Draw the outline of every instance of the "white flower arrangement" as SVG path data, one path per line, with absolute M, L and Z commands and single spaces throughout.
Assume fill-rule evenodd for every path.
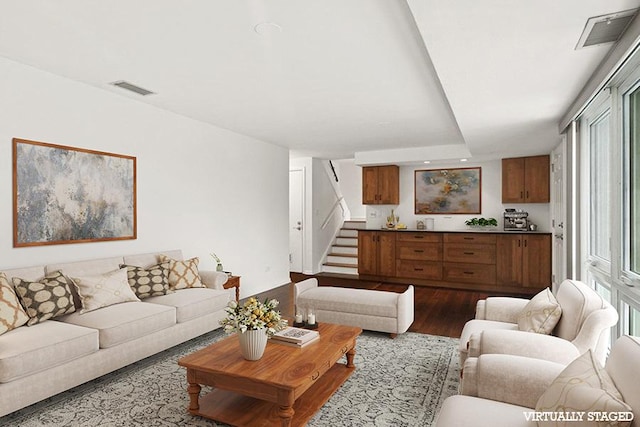
M 242 305 L 232 300 L 225 309 L 227 315 L 224 319 L 220 320 L 220 324 L 224 327 L 224 331 L 228 334 L 239 332 L 243 333 L 247 330 L 256 330 L 265 329 L 266 334 L 270 337 L 277 332 L 285 328 L 288 324 L 286 320 L 282 319 L 279 311 L 275 310 L 279 303 L 277 300 L 273 299 L 260 302 L 255 298 L 251 297 Z

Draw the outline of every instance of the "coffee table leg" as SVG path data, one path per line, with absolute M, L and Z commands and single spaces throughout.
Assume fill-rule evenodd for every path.
M 199 410 L 199 395 L 201 390 L 201 386 L 195 382 L 195 375 L 188 369 L 187 376 L 188 386 L 187 390 L 189 394 L 190 398 L 190 403 L 188 409 L 191 412 Z
M 278 414 L 281 420 L 281 426 L 284 427 L 288 427 L 291 425 L 291 421 L 293 416 L 295 412 L 293 408 L 290 406 L 280 406 L 279 408 L 279 412 Z
M 355 366 L 354 361 L 354 357 L 356 353 L 355 346 L 354 347 L 347 351 L 346 355 L 347 359 L 347 365 L 345 365 L 349 368 L 354 368 Z

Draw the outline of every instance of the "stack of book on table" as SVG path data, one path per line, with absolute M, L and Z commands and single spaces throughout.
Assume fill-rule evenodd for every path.
M 280 344 L 292 346 L 300 348 L 319 340 L 319 332 L 316 330 L 311 330 L 294 327 L 286 327 L 286 328 L 274 334 L 270 339 L 274 342 Z

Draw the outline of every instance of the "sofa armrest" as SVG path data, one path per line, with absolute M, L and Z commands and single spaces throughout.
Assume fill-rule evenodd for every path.
M 406 291 L 398 296 L 397 307 L 397 314 L 398 320 L 397 329 L 398 333 L 405 333 L 414 321 L 414 288 L 411 284 Z
M 550 361 L 565 365 L 568 364 L 580 355 L 579 351 L 571 342 L 554 336 L 522 331 L 508 330 L 486 330 L 481 332 L 473 334 L 469 341 L 469 357 L 477 357 L 483 354 L 505 354 L 522 356 Z
M 299 296 L 306 291 L 310 289 L 314 288 L 318 286 L 318 280 L 315 278 L 310 278 L 294 284 L 294 299 L 295 297 L 294 303 L 297 304 L 297 300 Z
M 199 273 L 202 282 L 205 286 L 209 288 L 222 290 L 224 289 L 223 285 L 227 282 L 229 276 L 225 273 L 217 271 L 206 271 L 200 270 Z
M 479 397 L 526 407 L 534 408 L 539 398 L 566 366 L 562 364 L 525 357 L 500 354 L 486 354 L 476 358 L 468 358 L 465 363 L 461 385 L 461 394 Z
M 485 300 L 478 301 L 476 305 L 476 319 L 489 320 L 511 323 L 517 323 L 517 320 L 520 313 L 529 301 L 529 300 L 521 298 L 501 297 L 490 297 Z

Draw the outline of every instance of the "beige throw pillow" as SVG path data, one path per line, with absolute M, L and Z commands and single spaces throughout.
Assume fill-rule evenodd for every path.
M 522 331 L 533 332 L 543 334 L 551 334 L 551 333 L 560 319 L 562 312 L 561 308 L 555 297 L 552 293 L 549 288 L 546 288 L 531 299 L 523 309 L 518 317 L 518 328 Z
M 29 318 L 27 325 L 31 326 L 62 315 L 71 313 L 75 311 L 75 307 L 70 285 L 70 279 L 63 275 L 59 270 L 35 282 L 30 282 L 13 276 L 12 280 L 17 294 Z
M 608 413 L 630 412 L 632 408 L 624 402 L 622 397 L 607 372 L 602 369 L 589 350 L 569 364 L 553 382 L 538 400 L 535 410 L 539 412 L 564 413 L 570 412 L 574 413 L 585 412 L 584 419 L 579 423 L 572 421 L 538 421 L 538 427 L 574 427 L 578 425 L 582 427 L 615 425 L 617 427 L 625 427 L 630 425 L 630 421 L 618 421 L 612 424 L 588 420 L 588 413 Z
M 5 273 L 0 271 L 0 335 L 25 324 L 29 319 L 20 303 L 12 285 L 9 282 Z
M 181 261 L 170 258 L 164 255 L 160 255 L 161 262 L 169 262 L 169 283 L 171 290 L 176 290 L 190 288 L 198 288 L 205 287 L 201 281 L 198 270 L 199 258 L 195 257 L 189 260 Z
M 79 294 L 82 305 L 81 314 L 104 307 L 124 302 L 136 301 L 140 301 L 131 288 L 128 281 L 127 268 L 120 268 L 122 269 L 99 275 L 75 277 L 73 279 Z

